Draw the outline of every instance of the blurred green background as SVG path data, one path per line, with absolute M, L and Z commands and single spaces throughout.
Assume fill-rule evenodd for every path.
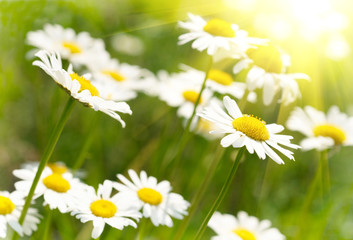
M 121 61 L 147 68 L 154 72 L 164 69 L 170 72 L 177 71 L 179 64 L 183 63 L 202 70 L 206 64 L 205 54 L 192 50 L 190 44 L 177 47 L 177 38 L 184 31 L 177 27 L 177 21 L 186 19 L 187 11 L 207 17 L 216 16 L 237 24 L 252 36 L 268 38 L 292 56 L 291 72 L 303 72 L 311 77 L 311 82 L 299 81 L 302 99 L 284 109 L 283 122 L 295 105 L 301 106 L 310 105 L 325 111 L 332 105 L 338 105 L 343 112 L 353 115 L 353 64 L 351 52 L 353 39 L 351 12 L 353 4 L 350 0 L 331 1 L 229 0 L 191 0 L 164 1 L 160 0 L 46 1 L 13 1 L 0 1 L 0 161 L 1 189 L 12 191 L 15 180 L 11 172 L 25 162 L 38 161 L 54 126 L 68 97 L 43 71 L 33 65 L 28 53 L 32 48 L 25 43 L 27 32 L 43 28 L 44 23 L 55 23 L 72 28 L 77 32 L 88 31 L 92 37 L 103 39 L 110 54 Z M 143 169 L 160 180 L 170 180 L 174 190 L 190 202 L 205 175 L 211 160 L 219 148 L 219 141 L 208 141 L 197 135 L 193 136 L 183 153 L 182 164 L 179 169 L 169 169 L 163 160 L 170 149 L 176 146 L 183 131 L 182 122 L 176 115 L 176 111 L 157 99 L 141 94 L 138 98 L 129 102 L 133 112 L 132 116 L 123 116 L 128 126 L 123 130 L 119 123 L 103 114 L 84 107 L 77 102 L 50 161 L 61 161 L 72 167 L 82 151 L 88 138 L 93 141 L 83 156 L 87 159 L 82 168 L 87 174 L 85 182 L 95 187 L 105 179 L 114 180 L 117 173 L 125 173 L 130 168 L 137 170 Z M 262 161 L 248 154 L 239 168 L 231 190 L 219 210 L 226 213 L 236 214 L 240 209 L 262 219 L 268 219 L 289 239 L 294 239 L 298 226 L 298 214 L 308 187 L 317 169 L 318 155 L 315 151 L 305 152 L 295 151 L 296 162 L 287 160 L 285 165 L 279 166 L 269 159 Z M 353 239 L 353 211 L 351 207 L 353 190 L 352 165 L 353 151 L 349 147 L 331 151 L 329 162 L 332 192 L 329 198 L 321 198 L 318 190 L 309 215 L 305 219 L 306 239 Z M 220 165 L 204 198 L 183 239 L 192 239 L 216 197 L 234 158 L 234 152 L 228 150 Z M 55 224 L 52 228 L 52 239 L 71 239 L 79 233 L 76 239 L 84 239 L 91 232 L 74 218 L 56 213 Z M 116 37 L 126 33 L 140 39 L 143 44 L 142 53 L 134 57 L 116 49 Z M 247 105 L 247 111 L 262 118 L 268 122 L 276 122 L 279 109 L 278 103 L 265 107 L 259 102 Z M 177 219 L 174 228 L 148 226 L 150 236 L 145 239 L 170 239 L 180 223 Z M 129 227 L 121 233 L 117 230 L 106 231 L 101 239 L 133 239 L 138 231 Z M 215 234 L 209 228 L 203 239 L 208 239 Z M 302 136 L 286 131 L 295 137 L 294 142 L 298 143 Z M 40 230 L 32 239 L 40 239 Z

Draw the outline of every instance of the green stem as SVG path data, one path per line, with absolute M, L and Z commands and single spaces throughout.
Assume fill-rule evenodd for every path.
M 190 207 L 188 211 L 188 214 L 181 224 L 174 238 L 174 240 L 180 240 L 183 236 L 186 230 L 191 219 L 195 213 L 198 206 L 199 206 L 200 202 L 206 191 L 213 177 L 218 165 L 220 161 L 225 155 L 225 149 L 219 146 L 216 152 L 213 156 L 213 160 L 211 163 L 204 179 L 197 191 L 193 199 Z
M 51 239 L 50 234 L 50 229 L 52 218 L 53 210 L 51 210 L 48 206 L 46 209 L 47 213 L 45 221 L 43 237 L 43 239 Z
M 26 215 L 31 203 L 35 190 L 41 175 L 47 163 L 51 156 L 56 145 L 61 134 L 65 124 L 73 108 L 75 100 L 71 97 L 70 97 L 58 122 L 52 133 L 41 159 L 35 176 L 28 194 L 22 211 L 19 220 L 19 224 L 23 224 Z M 17 239 L 18 235 L 16 233 L 13 235 L 13 239 Z
M 303 231 L 305 226 L 304 225 L 306 222 L 306 218 L 310 207 L 314 198 L 315 192 L 319 183 L 321 184 L 320 180 L 322 179 L 322 160 L 323 153 L 320 153 L 320 155 L 316 172 L 314 177 L 308 188 L 302 207 L 300 213 L 298 220 L 298 224 L 299 228 L 298 233 L 295 239 L 302 239 L 302 238 L 301 234 L 305 231 Z M 322 189 L 320 186 L 320 193 Z
M 146 227 L 146 219 L 141 219 L 138 233 L 138 240 L 143 240 L 144 238 Z
M 322 179 L 323 191 L 324 194 L 329 196 L 330 190 L 330 176 L 328 160 L 328 152 L 327 150 L 323 150 L 321 153 L 321 157 L 320 155 L 321 160 L 320 160 L 322 165 L 321 166 L 321 171 L 322 169 L 321 175 Z
M 243 148 L 240 148 L 237 155 L 230 172 L 227 179 L 224 184 L 217 198 L 200 227 L 194 239 L 195 240 L 200 240 L 205 230 L 210 219 L 214 213 L 218 208 L 223 200 L 226 194 L 229 190 L 231 184 L 233 180 L 241 159 L 245 151 L 245 147 L 241 147 Z
M 174 157 L 170 159 L 175 159 L 174 164 L 175 165 L 173 166 L 178 166 L 183 150 L 184 149 L 189 138 L 190 128 L 195 115 L 196 115 L 197 106 L 199 105 L 202 94 L 206 86 L 206 82 L 208 78 L 208 75 L 213 63 L 213 60 L 211 56 L 206 70 L 204 79 L 199 93 L 196 101 L 194 105 L 193 111 L 191 117 L 189 118 L 180 140 Z

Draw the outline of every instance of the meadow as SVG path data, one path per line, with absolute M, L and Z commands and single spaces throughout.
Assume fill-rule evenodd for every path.
M 351 51 L 353 39 L 351 12 L 352 4 L 348 1 L 281 1 L 271 0 L 235 1 L 183 0 L 169 1 L 153 0 L 14 1 L 0 1 L 0 159 L 1 191 L 19 191 L 19 174 L 14 175 L 14 170 L 27 169 L 36 173 L 38 164 L 46 156 L 49 163 L 61 162 L 76 177 L 96 190 L 105 180 L 124 183 L 116 174 L 120 174 L 129 179 L 129 170 L 144 171 L 159 182 L 169 181 L 173 192 L 182 195 L 171 208 L 178 217 L 172 217 L 173 227 L 162 218 L 159 225 L 154 223 L 145 214 L 127 215 L 138 227 L 126 226 L 121 230 L 106 224 L 102 233 L 97 237 L 92 236 L 93 222 L 82 223 L 69 205 L 64 212 L 44 204 L 43 197 L 38 197 L 30 204 L 40 215 L 36 230 L 20 239 L 137 239 L 210 239 L 217 235 L 213 229 L 203 224 L 212 209 L 235 216 L 242 211 L 261 220 L 267 219 L 282 235 L 274 238 L 240 228 L 246 235 L 235 234 L 212 239 L 255 240 L 323 240 L 353 240 L 353 179 L 351 175 L 353 135 L 353 64 Z M 45 61 L 34 55 L 40 48 L 29 43 L 28 33 L 44 29 L 45 24 L 60 25 L 64 29 L 73 29 L 75 33 L 86 32 L 94 39 L 98 39 L 111 59 L 138 67 L 125 70 L 141 75 L 141 86 L 128 85 L 120 88 L 116 100 L 113 92 L 115 85 L 101 85 L 107 88 L 94 98 L 92 88 L 86 88 L 89 96 L 83 95 L 83 88 L 74 90 L 59 83 L 35 61 Z M 192 44 L 193 40 L 183 43 L 179 37 L 190 30 L 181 24 L 190 21 L 189 12 L 206 20 L 217 18 L 237 25 L 255 39 L 247 39 L 236 55 L 218 58 L 205 47 L 200 51 Z M 250 133 L 270 124 L 284 125 L 283 134 L 294 138 L 278 140 L 281 146 L 294 154 L 272 146 L 251 148 L 234 140 L 228 144 L 221 140 L 229 131 L 219 135 L 208 133 L 214 127 L 197 128 L 197 121 L 212 118 L 212 108 L 203 104 L 212 98 L 219 99 L 214 105 L 223 109 L 232 118 L 229 126 L 256 142 L 266 142 L 270 137 L 254 135 Z M 307 136 L 297 130 L 306 127 L 298 121 L 289 126 L 288 121 L 294 109 L 310 106 L 326 114 L 332 106 L 337 106 L 341 113 L 335 112 L 344 127 L 331 126 L 321 131 L 323 139 L 310 149 L 302 141 Z M 248 50 L 266 46 L 269 42 L 290 57 L 290 66 L 284 69 L 284 59 L 278 74 L 300 73 L 298 79 L 277 79 L 269 83 L 249 89 L 249 71 L 258 59 L 264 59 L 266 64 L 274 64 L 273 56 L 251 54 Z M 62 56 L 63 70 L 59 73 L 83 83 L 68 70 L 70 63 L 80 76 L 88 72 L 93 73 L 89 77 L 96 78 L 92 69 L 99 68 L 107 58 L 95 52 L 76 62 L 74 58 Z M 239 96 L 214 90 L 207 85 L 212 69 L 218 69 L 228 73 L 232 80 L 230 84 L 241 83 Z M 186 76 L 186 84 L 200 79 L 196 89 L 207 83 L 202 96 L 183 93 L 184 101 L 194 103 L 182 109 L 172 95 L 182 87 L 172 82 Z M 250 115 L 255 130 L 236 124 L 226 104 L 234 100 L 242 113 Z M 1 218 L 0 234 L 5 231 L 4 239 L 15 239 L 19 237 L 8 223 Z M 238 72 L 233 67 L 243 59 L 249 59 L 245 53 L 254 61 Z M 0 215 L 9 215 L 4 202 L 0 199 Z M 25 184 L 23 200 L 20 211 L 30 188 Z M 107 113 L 106 109 L 117 112 L 121 117 Z M 125 190 L 121 185 L 114 189 L 114 193 Z M 216 207 L 214 205 L 221 192 L 224 194 Z M 113 105 L 113 102 L 125 102 L 129 105 Z M 321 137 L 318 128 L 312 137 Z M 274 156 L 268 148 L 273 148 L 278 155 Z M 109 71 L 110 78 L 120 78 Z M 231 101 L 224 100 L 224 96 L 231 96 Z M 52 137 L 53 131 L 58 134 L 56 140 Z M 249 101 L 251 93 L 257 97 Z M 96 98 L 104 99 L 106 106 Z M 223 189 L 227 182 L 230 189 Z M 52 144 L 52 153 L 47 147 Z M 59 130 L 58 122 L 63 124 Z

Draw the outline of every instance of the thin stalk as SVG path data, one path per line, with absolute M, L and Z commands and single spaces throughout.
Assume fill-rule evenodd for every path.
M 208 75 L 213 63 L 213 60 L 211 56 L 206 70 L 204 79 L 199 93 L 196 101 L 194 105 L 193 111 L 191 117 L 189 118 L 180 140 L 178 145 L 177 150 L 175 154 L 175 157 L 172 157 L 172 159 L 175 159 L 174 164 L 174 166 L 177 166 L 178 165 L 181 158 L 181 156 L 182 152 L 185 147 L 187 142 L 188 142 L 190 129 L 192 121 L 193 120 L 196 113 L 197 106 L 198 106 L 200 102 L 201 96 L 206 86 L 206 82 L 208 78 Z M 173 166 L 173 168 L 174 170 L 175 168 Z
M 219 146 L 216 152 L 213 157 L 213 161 L 211 163 L 204 179 L 197 191 L 191 203 L 191 205 L 188 211 L 188 214 L 183 221 L 180 226 L 174 238 L 174 240 L 180 240 L 183 236 L 186 230 L 191 219 L 194 215 L 198 206 L 199 206 L 200 202 L 204 195 L 213 177 L 219 163 L 221 159 L 225 156 L 225 152 L 226 152 L 224 148 Z
M 50 229 L 52 220 L 53 210 L 51 210 L 48 206 L 46 209 L 47 212 L 46 219 L 44 219 L 45 223 L 44 228 L 43 239 L 51 239 L 50 234 Z
M 298 221 L 299 230 L 297 235 L 295 239 L 302 239 L 303 226 L 306 222 L 305 220 L 313 200 L 314 199 L 315 191 L 316 190 L 318 185 L 322 183 L 320 180 L 322 179 L 322 161 L 321 157 L 324 155 L 321 152 L 320 155 L 316 172 L 314 177 L 308 188 L 299 216 Z M 322 195 L 322 186 L 320 185 L 320 192 Z
M 138 240 L 143 240 L 144 238 L 146 227 L 146 219 L 141 219 L 138 233 Z
M 240 148 L 237 155 L 230 172 L 217 198 L 200 227 L 194 239 L 195 240 L 200 240 L 205 230 L 210 219 L 214 213 L 218 208 L 222 202 L 225 196 L 228 192 L 231 184 L 233 180 L 241 159 L 245 151 L 245 147 L 241 147 L 243 148 Z
M 322 171 L 321 175 L 322 179 L 323 191 L 324 194 L 329 196 L 330 190 L 330 176 L 328 160 L 328 154 L 327 150 L 325 150 L 321 152 L 321 157 L 320 155 L 322 167 L 321 169 Z
M 19 223 L 22 225 L 24 221 L 26 215 L 31 203 L 35 190 L 41 175 L 47 163 L 51 156 L 60 136 L 70 114 L 73 108 L 75 100 L 74 99 L 70 97 L 57 124 L 53 131 L 40 161 L 35 177 L 33 181 L 25 202 L 24 206 L 19 219 Z M 18 234 L 15 233 L 13 236 L 13 239 L 18 239 Z

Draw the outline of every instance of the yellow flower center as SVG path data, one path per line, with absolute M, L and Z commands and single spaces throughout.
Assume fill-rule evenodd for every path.
M 266 72 L 273 73 L 282 73 L 283 64 L 282 60 L 281 55 L 277 48 L 271 45 L 267 45 L 265 46 L 257 46 L 257 49 L 251 48 L 247 50 L 247 54 L 253 61 L 256 66 L 263 68 Z
M 109 76 L 115 80 L 119 82 L 126 80 L 124 79 L 126 78 L 119 73 L 120 72 L 108 70 L 103 70 L 102 73 Z
M 233 79 L 231 75 L 223 71 L 222 71 L 215 69 L 211 69 L 208 76 L 209 78 L 210 79 L 220 84 L 225 85 L 231 85 L 233 83 Z
M 68 171 L 67 167 L 62 164 L 54 163 L 48 163 L 47 166 L 54 172 L 52 173 L 62 174 Z
M 161 194 L 157 191 L 151 188 L 140 188 L 137 193 L 139 198 L 146 203 L 153 205 L 159 205 L 162 201 L 163 198 Z
M 322 124 L 324 125 L 319 125 L 314 128 L 313 132 L 316 137 L 318 136 L 329 137 L 333 139 L 336 145 L 342 144 L 346 139 L 346 136 L 344 132 L 339 128 L 335 126 L 327 124 Z
M 236 36 L 235 32 L 232 28 L 231 23 L 225 21 L 217 18 L 216 18 L 209 20 L 205 26 L 204 26 L 203 30 L 215 36 L 227 37 L 232 38 Z
M 199 93 L 195 91 L 191 90 L 187 90 L 183 92 L 183 96 L 185 100 L 191 102 L 195 104 L 197 99 L 199 95 Z M 200 98 L 200 102 L 199 103 L 203 102 L 202 101 L 202 98 Z
M 65 179 L 63 178 L 61 174 L 55 173 L 52 174 L 46 177 L 42 180 L 44 185 L 48 188 L 55 191 L 60 193 L 64 193 L 68 191 L 71 187 L 69 182 Z
M 114 216 L 117 211 L 117 208 L 115 204 L 108 200 L 100 199 L 101 200 L 97 200 L 91 203 L 90 208 L 91 212 L 96 216 L 104 218 L 109 218 Z
M 15 205 L 13 203 L 8 197 L 0 196 L 0 214 L 3 215 L 9 214 L 15 209 Z
M 255 236 L 247 230 L 241 228 L 239 229 L 232 230 L 234 231 L 232 232 L 239 236 L 242 240 L 256 240 Z
M 92 85 L 90 81 L 79 75 L 75 73 L 71 73 L 70 76 L 72 80 L 77 80 L 80 84 L 81 85 L 80 92 L 84 90 L 88 90 L 91 94 L 93 96 L 99 96 L 99 93 L 97 89 Z
M 237 118 L 233 120 L 232 124 L 234 128 L 235 129 L 243 133 L 247 136 L 255 140 L 260 141 L 264 141 L 269 139 L 270 137 L 269 133 L 265 125 L 266 123 L 260 119 L 257 118 L 246 114 L 245 114 L 241 117 Z
M 71 54 L 75 54 L 80 53 L 82 52 L 81 48 L 75 43 L 73 42 L 63 41 L 62 44 L 62 46 L 68 49 L 71 53 Z

